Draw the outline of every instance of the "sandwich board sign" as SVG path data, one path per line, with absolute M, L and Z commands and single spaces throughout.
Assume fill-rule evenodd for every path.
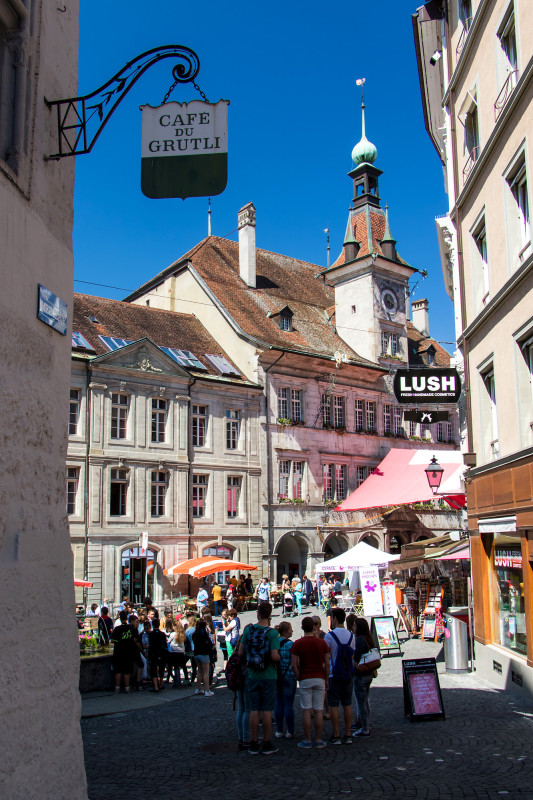
M 158 107 L 142 105 L 141 190 L 148 198 L 181 198 L 219 195 L 227 185 L 228 142 L 228 100 L 221 100 L 217 103 L 207 103 L 198 99 L 187 103 L 170 102 Z
M 404 715 L 410 717 L 412 722 L 417 721 L 426 721 L 438 719 L 445 719 L 445 714 L 435 658 L 426 658 L 424 659 L 403 659 L 402 664 L 404 703 Z

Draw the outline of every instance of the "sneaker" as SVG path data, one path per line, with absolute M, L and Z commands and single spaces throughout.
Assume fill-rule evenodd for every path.
M 358 729 L 360 730 L 356 730 L 353 734 L 353 737 L 367 736 L 371 735 L 369 731 L 363 731 L 363 729 Z
M 341 745 L 342 743 L 340 736 L 336 736 L 334 735 L 329 739 L 329 743 L 335 745 Z
M 275 734 L 275 738 L 280 739 L 280 738 L 284 738 L 284 736 L 283 732 L 279 731 L 276 731 Z
M 297 743 L 297 747 L 301 748 L 302 749 L 311 749 L 312 745 L 310 741 L 308 740 L 303 740 Z
M 288 732 L 285 734 L 285 738 L 288 739 L 294 739 L 296 734 Z
M 343 738 L 343 744 L 348 745 L 352 745 L 353 742 L 352 741 L 351 735 L 345 735 Z
M 315 743 L 315 747 L 318 749 L 324 748 L 327 746 L 325 741 L 323 740 L 317 740 Z
M 214 696 L 214 692 L 213 692 L 209 690 L 204 693 L 204 696 L 209 697 L 210 697 Z
M 256 755 L 259 754 L 259 743 L 257 742 L 251 742 L 249 747 L 248 749 L 248 753 L 252 755 Z
M 115 687 L 114 693 L 117 694 L 121 693 L 120 692 L 120 688 L 119 687 Z
M 204 692 L 198 689 L 196 689 L 194 693 L 196 695 L 203 695 L 204 693 Z
M 277 752 L 279 752 L 279 748 L 275 747 L 270 741 L 264 741 L 263 744 L 262 752 L 264 755 L 268 755 L 273 754 Z

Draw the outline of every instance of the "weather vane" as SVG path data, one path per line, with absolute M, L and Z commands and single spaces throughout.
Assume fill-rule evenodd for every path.
M 360 79 L 356 79 L 356 85 L 361 87 L 361 89 L 362 107 L 364 107 L 364 85 L 366 81 L 366 78 L 362 78 Z

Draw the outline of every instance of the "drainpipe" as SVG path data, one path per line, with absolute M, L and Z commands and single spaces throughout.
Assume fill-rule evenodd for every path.
M 286 355 L 284 350 L 277 360 L 272 363 L 269 367 L 264 370 L 265 376 L 265 385 L 264 389 L 265 403 L 266 434 L 267 442 L 266 452 L 267 456 L 267 511 L 268 533 L 268 555 L 270 556 L 273 551 L 273 541 L 274 537 L 273 532 L 272 499 L 271 448 L 271 439 L 269 417 L 268 386 L 268 372 Z M 269 578 L 270 576 L 270 560 L 269 558 Z
M 88 528 L 89 494 L 89 459 L 90 437 L 90 415 L 91 395 L 90 390 L 91 374 L 90 363 L 87 359 L 86 364 L 86 401 L 85 424 L 85 433 L 86 437 L 85 456 L 84 493 L 84 578 L 88 581 L 88 544 L 89 532 Z M 85 601 L 88 590 L 86 587 L 85 592 Z
M 191 387 L 195 384 L 197 380 L 194 376 L 190 376 L 191 379 L 188 385 L 188 396 L 189 398 L 187 416 L 187 431 L 188 453 L 188 492 L 187 515 L 188 538 L 187 557 L 189 560 L 191 557 L 191 540 L 193 533 L 192 501 L 193 461 L 194 453 L 192 443 L 192 414 Z M 188 581 L 187 594 L 190 595 L 190 576 L 188 576 Z

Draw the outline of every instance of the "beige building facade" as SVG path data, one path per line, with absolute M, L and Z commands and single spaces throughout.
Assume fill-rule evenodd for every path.
M 55 121 L 42 97 L 71 97 L 77 90 L 78 3 L 72 2 L 61 12 L 56 5 L 35 0 L 0 0 L 0 265 L 2 276 L 0 339 L 3 373 L 0 401 L 1 434 L 0 597 L 6 620 L 24 620 L 25 636 L 18 623 L 5 626 L 2 654 L 3 679 L 0 690 L 0 707 L 2 713 L 0 795 L 4 798 L 53 796 L 83 799 L 87 794 L 80 727 L 79 650 L 74 608 L 73 568 L 65 506 L 66 417 L 70 376 L 70 338 L 37 318 L 39 284 L 52 292 L 68 305 L 67 328 L 71 326 L 73 264 L 72 241 L 74 162 L 46 162 L 45 157 L 58 149 L 53 130 Z
M 458 345 L 464 360 L 467 395 L 467 465 L 468 524 L 471 537 L 475 611 L 476 662 L 478 672 L 500 687 L 533 692 L 533 596 L 532 592 L 533 516 L 533 259 L 530 222 L 531 168 L 533 153 L 533 31 L 528 0 L 464 0 L 425 4 L 413 18 L 427 128 L 445 168 L 450 213 L 437 221 L 446 284 L 455 304 Z

